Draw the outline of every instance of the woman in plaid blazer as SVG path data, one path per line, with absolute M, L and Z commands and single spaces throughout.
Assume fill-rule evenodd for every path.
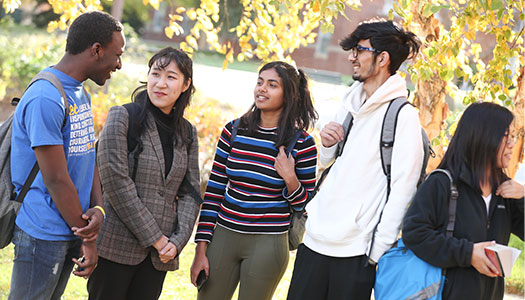
M 97 160 L 103 189 L 106 218 L 98 238 L 99 263 L 88 282 L 89 299 L 138 299 L 142 300 L 156 299 L 160 296 L 166 272 L 178 269 L 178 256 L 190 238 L 200 206 L 200 198 L 192 197 L 191 188 L 199 192 L 198 141 L 195 127 L 183 118 L 184 110 L 189 104 L 194 88 L 192 82 L 192 61 L 183 51 L 168 47 L 158 52 L 150 59 L 147 83 L 135 90 L 132 96 L 133 103 L 128 107 L 116 106 L 111 108 L 99 140 Z M 128 149 L 128 129 L 131 137 L 138 138 L 139 151 L 138 160 L 134 159 L 132 149 Z M 188 183 L 183 185 L 184 177 Z

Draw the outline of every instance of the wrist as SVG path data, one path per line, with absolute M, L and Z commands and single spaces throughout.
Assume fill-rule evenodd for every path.
M 205 254 L 206 252 L 207 247 L 208 243 L 203 241 L 198 241 L 197 244 L 195 251 L 197 255 Z
M 92 207 L 98 210 L 102 213 L 104 221 L 106 217 L 106 214 L 104 208 L 99 205 L 95 205 L 97 206 Z

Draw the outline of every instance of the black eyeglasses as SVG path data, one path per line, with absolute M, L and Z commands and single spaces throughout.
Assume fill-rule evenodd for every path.
M 377 52 L 381 52 L 374 48 L 365 47 L 360 45 L 356 45 L 356 46 L 350 49 L 350 54 L 354 57 L 352 58 L 357 58 L 359 54 L 363 51 Z

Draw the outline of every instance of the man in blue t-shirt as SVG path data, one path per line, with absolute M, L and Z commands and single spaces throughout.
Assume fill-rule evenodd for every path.
M 95 140 L 90 96 L 83 90 L 83 82 L 89 78 L 101 86 L 111 77 L 111 73 L 122 67 L 121 57 L 126 45 L 122 25 L 110 15 L 102 12 L 90 12 L 79 16 L 72 24 L 67 35 L 66 52 L 58 64 L 44 70 L 53 74 L 59 79 L 66 93 L 69 112 L 64 125 L 65 110 L 64 103 L 58 90 L 48 81 L 40 80 L 31 85 L 24 94 L 15 112 L 13 123 L 11 163 L 12 178 L 15 189 L 18 194 L 36 160 L 40 170 L 25 198 L 17 218 L 13 241 L 15 245 L 15 254 L 9 299 L 60 299 L 72 270 L 76 263 L 75 275 L 85 277 L 89 276 L 96 266 L 98 259 L 96 245 L 96 238 L 104 217 L 102 194 L 95 161 Z

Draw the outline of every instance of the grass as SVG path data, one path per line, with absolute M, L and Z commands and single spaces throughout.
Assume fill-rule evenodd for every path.
M 183 299 L 196 299 L 197 292 L 196 288 L 192 285 L 189 279 L 189 272 L 193 257 L 195 243 L 189 243 L 180 256 L 180 269 L 174 272 L 168 272 L 160 299 L 162 300 Z M 509 245 L 522 250 L 520 257 L 514 266 L 511 277 L 506 279 L 506 284 L 507 292 L 523 296 L 525 275 L 524 268 L 524 243 L 516 237 L 512 235 Z M 7 299 L 9 291 L 11 271 L 12 267 L 13 245 L 0 250 L 0 299 Z M 69 281 L 65 292 L 62 299 L 69 300 L 87 299 L 86 280 L 72 275 Z M 280 300 L 286 299 L 286 297 L 292 274 L 295 257 L 295 252 L 291 252 L 288 267 L 274 295 L 273 299 Z M 237 291 L 232 299 L 237 300 Z
M 197 290 L 191 283 L 189 278 L 190 268 L 193 259 L 193 255 L 195 247 L 195 243 L 189 243 L 180 255 L 180 269 L 174 272 L 168 272 L 164 284 L 160 300 L 168 300 L 196 299 Z M 7 299 L 9 291 L 12 268 L 13 244 L 0 250 L 0 299 Z M 72 275 L 69 281 L 65 292 L 62 298 L 64 300 L 72 300 L 87 299 L 87 292 L 86 288 L 87 280 Z M 286 299 L 292 273 L 295 256 L 295 252 L 291 253 L 288 267 L 274 295 L 274 299 Z M 237 291 L 232 299 L 237 299 Z

